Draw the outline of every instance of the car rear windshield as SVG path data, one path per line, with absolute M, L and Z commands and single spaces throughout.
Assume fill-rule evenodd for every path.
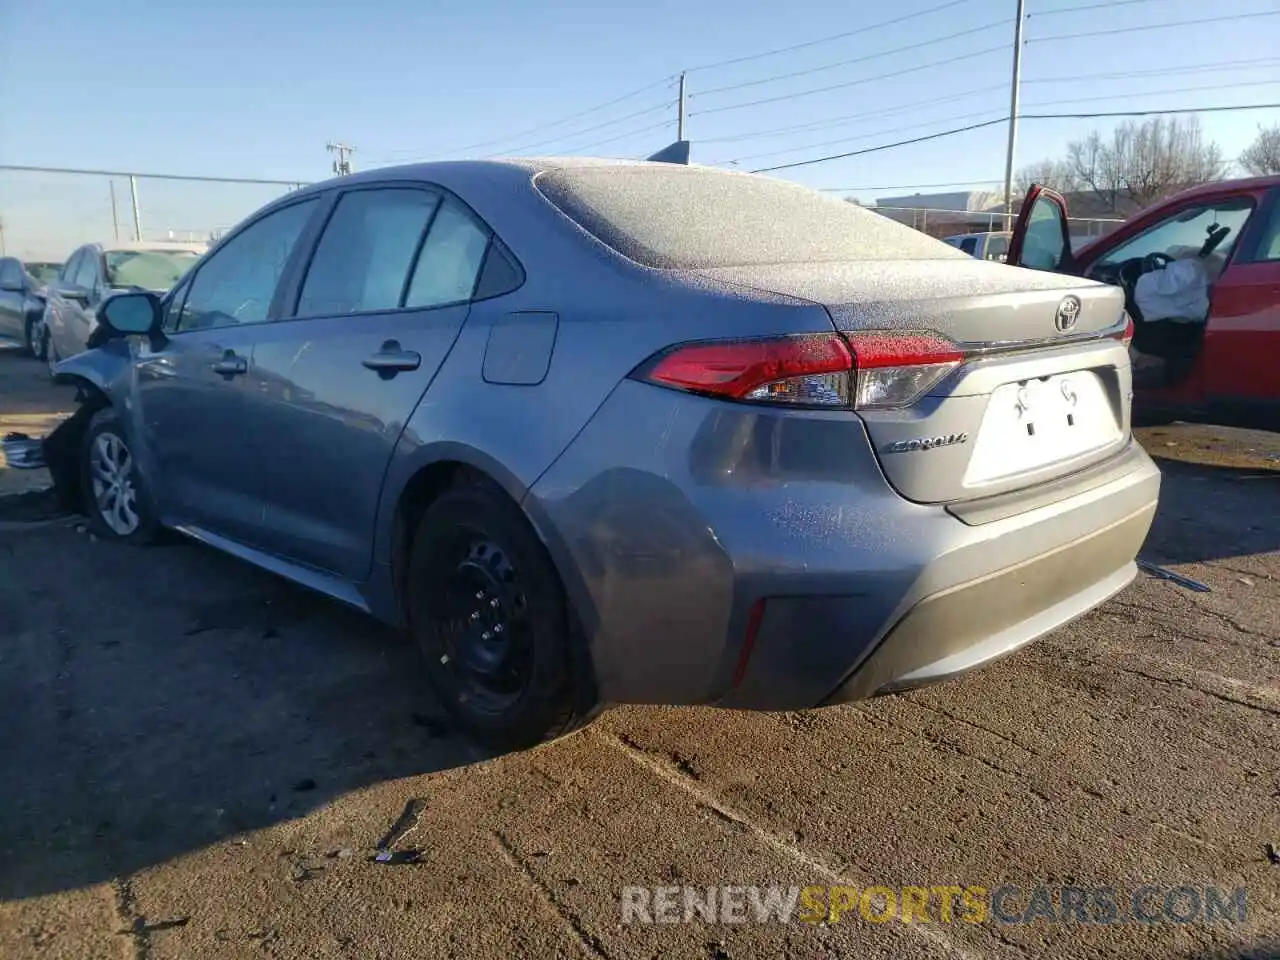
M 557 208 L 599 240 L 633 260 L 651 267 L 689 269 L 795 263 L 963 258 L 963 254 L 933 238 L 852 203 L 777 179 L 681 166 L 656 164 L 649 166 L 570 167 L 542 172 L 535 181 L 538 188 Z

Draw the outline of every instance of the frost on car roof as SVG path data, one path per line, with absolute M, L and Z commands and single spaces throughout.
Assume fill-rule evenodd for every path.
M 555 206 L 599 240 L 633 260 L 652 267 L 698 269 L 769 264 L 856 261 L 954 259 L 968 256 L 911 228 L 847 202 L 782 180 L 716 170 L 654 163 L 611 166 L 576 166 L 547 170 L 537 176 L 535 185 Z

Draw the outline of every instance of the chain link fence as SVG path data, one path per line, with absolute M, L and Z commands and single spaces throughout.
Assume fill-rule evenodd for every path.
M 866 208 L 938 238 L 968 233 L 1010 230 L 1011 220 L 1001 210 L 985 211 L 936 208 L 887 206 L 877 204 Z M 1089 218 L 1069 217 L 1069 229 L 1075 246 L 1107 234 L 1126 221 L 1122 218 Z
M 269 201 L 306 184 L 300 182 L 277 180 L 196 177 L 93 170 L 78 170 L 0 165 L 0 254 L 38 261 L 63 261 L 79 245 L 90 242 L 158 241 L 162 240 L 211 241 Z

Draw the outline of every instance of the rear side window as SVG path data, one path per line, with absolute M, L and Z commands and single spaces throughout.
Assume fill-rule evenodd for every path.
M 324 232 L 308 270 L 296 312 L 298 317 L 329 316 L 397 309 L 416 253 L 440 200 L 438 193 L 417 189 L 389 188 L 346 193 L 340 200 Z
M 547 171 L 536 177 L 536 186 L 557 208 L 605 244 L 640 264 L 661 268 L 707 268 L 771 264 L 908 259 L 957 259 L 964 254 L 933 238 L 857 205 L 778 179 L 692 167 L 657 164 L 583 166 Z
M 977 246 L 977 238 L 971 237 L 963 239 L 960 243 L 960 249 L 965 253 L 971 256 L 975 255 Z
M 431 307 L 467 301 L 472 298 L 489 243 L 489 235 L 461 205 L 452 200 L 445 200 L 432 224 L 411 281 L 405 303 L 405 307 Z

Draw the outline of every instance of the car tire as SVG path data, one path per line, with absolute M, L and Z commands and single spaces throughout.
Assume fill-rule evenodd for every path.
M 502 491 L 488 484 L 468 483 L 450 489 L 428 506 L 414 533 L 406 583 L 410 630 L 425 659 L 426 672 L 445 709 L 466 732 L 483 745 L 500 750 L 520 750 L 564 735 L 589 721 L 575 712 L 569 639 L 570 617 L 564 590 L 546 550 L 519 509 Z
M 161 531 L 156 512 L 137 465 L 123 421 L 113 408 L 107 407 L 94 414 L 85 430 L 81 448 L 80 469 L 84 508 L 90 530 L 101 538 L 137 545 L 154 543 Z
M 24 326 L 24 346 L 25 350 L 29 355 L 38 359 L 42 359 L 39 353 L 38 332 L 36 319 L 27 315 Z
M 46 324 L 44 331 L 43 343 L 44 341 L 43 357 L 47 365 L 50 380 L 56 380 L 55 369 L 61 358 L 59 357 L 50 332 Z

